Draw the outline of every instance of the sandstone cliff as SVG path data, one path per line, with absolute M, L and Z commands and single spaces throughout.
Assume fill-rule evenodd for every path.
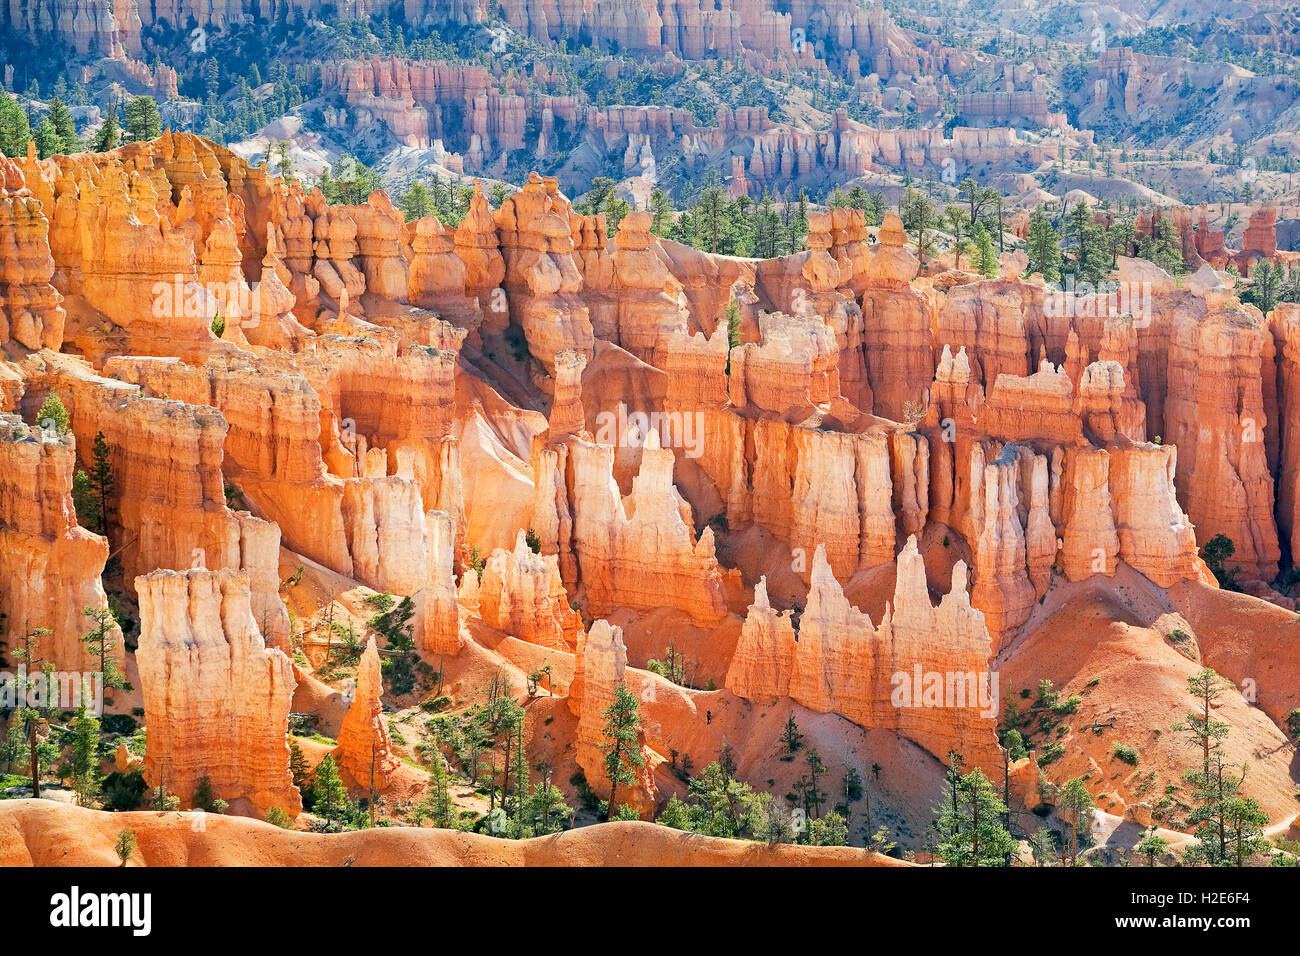
M 301 799 L 289 771 L 288 719 L 295 683 L 290 660 L 280 651 L 266 648 L 250 608 L 248 578 L 244 572 L 192 570 L 181 572 L 161 570 L 135 579 L 140 602 L 141 630 L 137 653 L 147 726 L 145 776 L 152 787 L 163 787 L 180 798 L 182 807 L 189 807 L 201 778 L 208 777 L 215 795 L 230 802 L 245 801 L 260 816 L 273 806 L 296 816 L 301 810 Z
M 982 614 L 970 606 L 964 563 L 954 567 L 951 592 L 934 608 L 927 592 L 923 562 L 913 536 L 899 554 L 896 589 L 878 627 L 847 601 L 820 547 L 815 555 L 808 601 L 795 634 L 790 616 L 772 611 L 764 587 L 758 588 L 727 678 L 727 688 L 744 697 L 788 696 L 813 710 L 838 713 L 865 727 L 886 727 L 914 741 L 941 759 L 953 748 L 990 772 L 1001 763 L 995 731 L 998 689 L 989 683 L 991 647 Z

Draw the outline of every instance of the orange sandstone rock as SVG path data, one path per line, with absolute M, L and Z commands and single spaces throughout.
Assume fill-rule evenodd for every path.
M 65 315 L 59 294 L 51 283 L 55 268 L 49 247 L 49 221 L 41 203 L 28 188 L 21 168 L 11 160 L 0 158 L 0 232 L 6 236 L 6 242 L 0 246 L 0 343 L 13 341 L 28 349 L 50 348 L 58 350 L 62 345 Z
M 389 733 L 382 716 L 382 680 L 379 655 L 373 635 L 369 640 L 358 665 L 354 695 L 339 731 L 338 745 L 333 752 L 337 763 L 360 788 L 378 791 L 385 790 L 401 762 L 393 751 Z
M 812 710 L 838 713 L 866 728 L 890 728 L 941 758 L 951 749 L 960 749 L 973 764 L 992 769 L 1001 761 L 994 730 L 997 694 L 989 676 L 990 643 L 982 613 L 972 608 L 966 592 L 966 567 L 961 561 L 953 568 L 952 589 L 936 608 L 930 604 L 923 562 L 913 536 L 899 555 L 894 597 L 877 628 L 867 615 L 849 605 L 820 548 L 815 556 L 810 591 L 795 640 L 789 614 L 776 614 L 767 603 L 765 587 L 758 588 L 727 678 L 727 687 L 738 695 L 760 699 L 787 695 Z
M 574 547 L 589 608 L 595 614 L 614 606 L 646 607 L 675 606 L 704 622 L 717 622 L 727 615 L 721 572 L 714 551 L 713 530 L 706 527 L 697 539 L 686 502 L 672 484 L 673 452 L 659 447 L 658 431 L 650 430 L 643 447 L 641 470 L 634 480 L 631 494 L 623 498 L 613 478 L 613 447 L 574 440 L 569 446 L 573 464 L 572 505 Z
M 528 642 L 571 651 L 581 628 L 581 620 L 569 604 L 559 572 L 557 557 L 532 553 L 525 540 L 525 532 L 520 529 L 513 552 L 498 548 L 488 559 L 481 582 L 477 582 L 476 595 L 482 619 L 490 625 Z
M 574 244 L 569 222 L 570 205 L 559 192 L 555 181 L 532 174 L 521 192 L 508 198 L 496 215 L 506 266 L 505 287 L 510 297 L 511 317 L 524 331 L 531 353 L 548 371 L 553 368 L 556 352 L 567 349 L 589 356 L 593 353 L 594 342 L 589 313 L 578 296 L 583 280 L 574 260 Z
M 1220 532 L 1234 541 L 1236 551 L 1232 559 L 1247 575 L 1269 580 L 1276 574 L 1279 555 L 1276 527 L 1273 520 L 1273 480 L 1268 465 L 1264 433 L 1271 425 L 1265 412 L 1261 359 L 1268 334 L 1258 313 L 1231 305 L 1224 310 L 1201 315 L 1182 310 L 1175 315 L 1169 352 L 1168 396 L 1165 403 L 1166 441 L 1179 449 L 1176 486 L 1201 545 Z
M 209 778 L 215 795 L 230 802 L 244 801 L 258 817 L 274 806 L 296 817 L 302 802 L 289 770 L 288 719 L 295 684 L 291 662 L 280 650 L 266 649 L 251 612 L 247 574 L 235 571 L 159 570 L 135 579 L 140 602 L 141 630 L 137 655 L 147 728 L 145 775 L 150 785 L 175 793 L 188 808 L 201 778 Z
M 4 609 L 4 636 L 10 651 L 22 646 L 27 630 L 47 629 L 50 633 L 36 636 L 29 669 L 38 669 L 35 662 L 44 661 L 63 671 L 98 671 L 99 659 L 90 655 L 79 638 L 93 627 L 82 611 L 88 609 L 107 610 L 107 598 L 100 580 L 109 551 L 106 539 L 78 525 L 71 494 L 76 458 L 74 438 L 27 425 L 14 414 L 0 414 L 0 600 Z M 122 635 L 110 618 L 109 649 L 120 667 L 124 662 Z
M 607 740 L 602 732 L 606 722 L 604 712 L 614 700 L 616 686 L 625 682 L 626 654 L 621 628 L 614 627 L 604 620 L 596 620 L 578 645 L 575 669 L 582 676 L 570 688 L 570 708 L 577 707 L 578 720 L 575 744 L 577 762 L 594 792 L 607 799 L 611 791 L 611 784 L 603 765 Z M 644 817 L 653 811 L 658 793 L 650 773 L 651 759 L 647 759 L 634 784 L 621 786 L 616 796 L 618 803 L 631 805 Z M 642 758 L 650 758 L 651 754 L 641 741 Z

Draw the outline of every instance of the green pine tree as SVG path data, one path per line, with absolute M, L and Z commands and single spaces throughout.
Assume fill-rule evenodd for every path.
M 151 140 L 160 136 L 162 131 L 160 110 L 153 98 L 147 95 L 134 97 L 125 108 L 126 121 L 125 142 L 141 142 Z
M 387 652 L 381 665 L 392 693 L 399 696 L 413 690 L 415 686 L 415 658 L 413 628 L 414 606 L 411 597 L 403 597 L 399 601 L 386 592 L 368 597 L 365 602 L 377 611 L 367 622 L 368 627 L 385 646 Z
M 602 767 L 611 784 L 608 818 L 613 819 L 617 805 L 617 793 L 620 785 L 632 785 L 636 779 L 636 771 L 644 766 L 645 762 L 639 748 L 639 704 L 637 698 L 623 683 L 616 685 L 614 700 L 601 712 L 606 722 L 601 732 L 606 741 L 602 746 L 605 752 Z
M 110 110 L 92 139 L 91 147 L 94 152 L 104 152 L 116 149 L 120 142 L 120 129 L 115 110 Z
M 1047 282 L 1055 282 L 1059 280 L 1062 259 L 1059 236 L 1051 221 L 1040 209 L 1036 208 L 1031 215 L 1026 239 L 1027 267 L 1026 274 L 1040 274 Z
M 975 245 L 974 266 L 981 275 L 987 278 L 997 277 L 1000 269 L 999 261 L 991 237 L 982 223 L 976 223 L 972 232 L 972 239 Z
M 74 118 L 61 98 L 56 95 L 50 102 L 48 116 L 54 128 L 59 140 L 59 153 L 70 154 L 80 151 L 81 145 L 77 132 Z
M 651 232 L 657 236 L 665 236 L 671 224 L 673 212 L 673 203 L 669 194 L 660 188 L 655 188 L 651 194 L 649 204 L 652 215 Z
M 128 686 L 124 672 L 114 653 L 117 624 L 109 608 L 85 607 L 82 614 L 91 621 L 91 629 L 80 638 L 87 653 L 97 660 L 104 687 L 124 689 Z
M 52 392 L 45 399 L 37 412 L 36 423 L 39 428 L 48 431 L 53 431 L 60 436 L 66 435 L 70 430 L 70 416 L 66 407 L 56 393 Z
M 47 116 L 40 121 L 33 133 L 33 139 L 35 143 L 38 157 L 42 159 L 48 158 L 60 152 L 62 148 L 62 141 L 52 121 Z
M 100 720 L 87 713 L 83 705 L 72 723 L 72 741 L 69 753 L 69 762 L 79 806 L 91 807 L 99 793 L 101 782 L 99 769 Z
M 20 158 L 26 155 L 27 145 L 32 139 L 32 132 L 29 118 L 17 101 L 0 90 L 0 152 L 11 158 Z
M 443 756 L 435 747 L 429 758 L 429 786 L 427 794 L 420 808 L 416 812 L 417 822 L 428 819 L 434 827 L 442 829 L 451 829 L 455 821 L 456 808 L 451 795 L 449 775 Z
M 1095 803 L 1082 778 L 1073 778 L 1065 783 L 1058 792 L 1057 803 L 1058 812 L 1067 822 L 1068 838 L 1066 847 L 1069 865 L 1074 865 L 1079 849 L 1091 836 L 1092 811 Z
M 331 755 L 327 754 L 316 767 L 311 784 L 313 799 L 313 812 L 322 817 L 335 823 L 342 824 L 350 822 L 354 811 L 345 785 L 342 780 L 336 763 Z
M 399 206 L 404 212 L 406 221 L 410 222 L 424 217 L 431 214 L 432 204 L 429 192 L 423 181 L 416 179 L 399 198 Z
M 92 447 L 92 464 L 87 476 L 87 488 L 96 500 L 95 514 L 98 526 L 92 529 L 101 534 L 108 535 L 109 501 L 115 491 L 115 481 L 112 468 L 111 450 L 102 431 L 97 431 Z
M 1002 823 L 1007 810 L 982 770 L 977 768 L 965 774 L 961 774 L 962 760 L 958 754 L 950 752 L 943 802 L 936 809 L 937 855 L 950 866 L 1003 866 L 1015 848 L 1015 842 Z

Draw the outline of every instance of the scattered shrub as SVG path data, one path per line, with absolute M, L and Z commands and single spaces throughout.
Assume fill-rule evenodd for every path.
M 1137 749 L 1131 745 L 1117 742 L 1112 745 L 1111 752 L 1112 756 L 1128 764 L 1135 766 L 1139 763 L 1139 753 Z

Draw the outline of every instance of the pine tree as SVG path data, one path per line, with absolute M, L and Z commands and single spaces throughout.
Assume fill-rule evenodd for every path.
M 1156 858 L 1162 855 L 1169 848 L 1169 841 L 1156 833 L 1154 827 L 1134 846 L 1134 851 L 1146 857 L 1146 864 L 1150 867 L 1156 866 Z
M 1267 259 L 1260 259 L 1252 270 L 1250 288 L 1242 295 L 1242 299 L 1250 302 L 1266 315 L 1275 308 L 1279 300 L 1279 293 L 1282 281 L 1282 266 L 1273 267 Z
M 432 205 L 428 189 L 421 180 L 416 179 L 399 198 L 399 207 L 403 210 L 407 223 L 431 214 Z
M 70 415 L 56 392 L 51 392 L 45 399 L 37 412 L 36 421 L 37 427 L 47 431 L 52 431 L 59 436 L 66 435 L 70 430 Z
M 307 760 L 296 740 L 291 737 L 289 742 L 290 752 L 290 766 L 292 782 L 306 800 L 308 796 L 311 773 Z
M 1089 225 L 1084 228 L 1081 250 L 1075 273 L 1081 281 L 1097 286 L 1111 269 L 1112 257 L 1105 228 L 1101 226 Z
M 161 135 L 161 117 L 157 104 L 152 97 L 147 95 L 133 98 L 125 107 L 126 121 L 125 142 L 140 142 L 155 139 Z
M 754 255 L 759 258 L 772 258 L 778 255 L 778 236 L 780 228 L 780 220 L 774 209 L 772 197 L 765 191 L 753 218 L 752 232 L 754 239 Z
M 1177 240 L 1172 225 L 1164 219 L 1157 219 L 1152 222 L 1151 233 L 1140 237 L 1137 244 L 1139 257 L 1154 263 L 1171 275 L 1176 275 L 1186 271 L 1181 245 Z
M 724 233 L 724 213 L 726 204 L 725 193 L 721 186 L 713 185 L 707 187 L 701 192 L 700 197 L 692 211 L 695 215 L 699 230 L 699 239 L 711 253 L 718 253 L 720 241 Z
M 1199 703 L 1198 712 L 1188 712 L 1185 721 L 1174 726 L 1175 730 L 1185 733 L 1196 743 L 1200 745 L 1202 752 L 1201 774 L 1206 778 L 1210 776 L 1211 753 L 1219 741 L 1225 738 L 1230 730 L 1228 724 L 1211 718 L 1211 709 L 1216 707 L 1229 686 L 1212 668 L 1202 668 L 1198 673 L 1186 679 L 1189 692 Z
M 1222 814 L 1226 827 L 1225 857 L 1240 868 L 1252 857 L 1270 852 L 1271 845 L 1264 835 L 1263 828 L 1269 824 L 1268 816 L 1253 798 L 1232 797 L 1226 800 L 1222 809 Z
M 806 189 L 800 188 L 798 211 L 791 224 L 788 249 L 792 254 L 800 250 L 808 233 L 808 223 L 809 201 Z
M 729 300 L 724 310 L 724 316 L 727 324 L 728 346 L 728 352 L 725 367 L 725 373 L 730 376 L 731 366 L 731 350 L 741 346 L 741 323 L 738 304 L 734 297 Z
M 1082 264 L 1084 231 L 1092 221 L 1092 214 L 1086 202 L 1078 201 L 1069 211 L 1066 216 L 1066 222 L 1065 237 L 1068 245 L 1072 246 L 1076 255 L 1075 271 Z
M 112 468 L 110 448 L 102 431 L 97 431 L 92 448 L 92 464 L 87 477 L 87 489 L 96 497 L 98 526 L 95 530 L 99 533 L 107 535 L 109 522 L 109 498 L 115 493 L 115 482 Z
M 209 776 L 204 775 L 199 780 L 192 798 L 192 806 L 196 809 L 209 813 L 222 814 L 229 808 L 228 802 L 217 796 L 211 780 Z
M 56 96 L 50 101 L 48 117 L 53 126 L 59 140 L 59 153 L 70 154 L 80 151 L 81 145 L 77 134 L 75 120 L 61 98 Z
M 276 151 L 279 157 L 275 165 L 277 172 L 284 178 L 289 178 L 292 173 L 292 163 L 289 154 L 292 144 L 286 140 L 282 140 L 276 144 Z
M 808 844 L 814 846 L 847 846 L 849 836 L 847 822 L 842 814 L 836 810 L 831 810 L 823 817 L 811 820 L 808 827 Z
M 954 256 L 954 268 L 960 270 L 962 256 L 971 248 L 970 238 L 966 230 L 968 219 L 965 211 L 958 206 L 950 205 L 944 210 L 944 216 L 949 230 L 953 236 L 952 249 Z
M 649 206 L 652 214 L 651 231 L 656 236 L 665 236 L 672 223 L 673 203 L 669 194 L 660 188 L 655 188 L 650 195 Z
M 334 204 L 358 205 L 366 201 L 372 192 L 383 188 L 382 177 L 351 155 L 343 155 L 334 168 L 326 168 L 317 184 L 328 202 Z
M 338 823 L 344 823 L 349 819 L 351 808 L 347 790 L 341 779 L 337 765 L 331 755 L 327 754 L 316 767 L 311 786 L 314 798 L 313 811 L 328 820 Z
M 17 101 L 0 90 L 0 152 L 11 158 L 20 158 L 26 155 L 27 145 L 32 139 L 32 132 L 29 118 Z
M 969 206 L 968 219 L 971 224 L 979 222 L 988 196 L 973 177 L 966 177 L 958 186 L 958 195 L 966 197 Z
M 612 238 L 616 233 L 619 225 L 623 219 L 631 210 L 631 205 L 612 190 L 606 195 L 599 211 L 605 216 L 607 235 Z
M 753 795 L 746 808 L 746 828 L 755 838 L 772 846 L 791 843 L 795 836 L 791 819 L 769 793 L 761 792 Z
M 982 771 L 977 768 L 965 774 L 961 773 L 962 759 L 955 753 L 950 753 L 943 802 L 936 808 L 937 854 L 950 866 L 1003 866 L 1015 848 L 1015 841 L 1001 823 L 1007 808 L 997 797 L 992 785 Z
M 1130 217 L 1116 220 L 1107 230 L 1107 239 L 1109 244 L 1111 256 L 1111 269 L 1117 268 L 1119 255 L 1130 255 L 1135 237 L 1135 222 Z
M 795 792 L 800 795 L 807 817 L 812 821 L 820 815 L 820 808 L 827 796 L 826 792 L 820 788 L 820 778 L 828 770 L 817 749 L 813 746 L 805 754 L 807 772 L 794 785 Z
M 990 236 L 982 223 L 978 223 L 973 227 L 972 238 L 975 244 L 974 265 L 977 271 L 986 278 L 996 277 L 1000 269 L 999 261 Z
M 40 638 L 51 633 L 51 629 L 44 627 L 32 628 L 28 621 L 22 635 L 18 638 L 22 645 L 11 648 L 11 652 L 17 660 L 25 664 L 29 674 L 42 669 L 45 663 L 44 659 L 36 656 L 36 641 Z
M 455 821 L 456 808 L 451 796 L 448 770 L 442 755 L 437 749 L 433 748 L 429 757 L 429 786 L 427 794 L 420 808 L 416 812 L 417 822 L 428 818 L 436 828 L 451 829 Z
M 414 616 L 413 600 L 408 596 L 396 601 L 392 595 L 386 592 L 368 597 L 365 602 L 377 611 L 367 622 L 367 627 L 383 642 L 388 653 L 383 660 L 381 666 L 391 691 L 398 696 L 412 691 L 415 685 L 414 662 L 415 658 L 412 620 Z
M 686 804 L 673 794 L 658 816 L 655 822 L 673 829 L 684 831 L 689 831 L 691 827 L 690 815 Z
M 916 246 L 920 264 L 924 267 L 927 257 L 933 249 L 933 230 L 936 218 L 933 206 L 923 193 L 908 188 L 900 202 L 900 214 L 905 230 Z
M 91 630 L 80 638 L 88 654 L 97 659 L 105 688 L 127 688 L 127 683 L 124 672 L 113 653 L 116 622 L 109 608 L 85 607 L 82 614 L 92 622 Z
M 781 741 L 785 743 L 790 753 L 795 753 L 802 746 L 803 734 L 799 732 L 797 723 L 793 713 L 789 715 L 780 737 Z
M 134 833 L 125 829 L 120 831 L 115 841 L 115 852 L 120 861 L 120 867 L 126 867 L 138 844 L 138 840 Z
M 502 696 L 500 724 L 505 733 L 505 745 L 502 764 L 501 801 L 503 811 L 508 806 L 513 813 L 517 836 L 521 835 L 517 830 L 522 826 L 521 811 L 521 792 L 519 784 L 520 768 L 527 775 L 526 763 L 521 762 L 520 756 L 523 750 L 523 732 L 525 711 L 511 696 Z
M 70 750 L 70 764 L 79 806 L 91 807 L 100 790 L 99 760 L 100 721 L 86 712 L 83 705 L 72 724 L 72 742 Z
M 1084 839 L 1090 836 L 1094 801 L 1086 787 L 1082 778 L 1075 778 L 1068 781 L 1062 786 L 1057 799 L 1058 812 L 1067 820 L 1070 838 L 1067 845 L 1069 864 L 1073 865 L 1077 857 L 1078 850 Z
M 604 176 L 596 176 L 591 181 L 588 191 L 574 203 L 574 209 L 582 215 L 594 215 L 600 212 L 605 202 L 607 196 L 613 192 L 616 186 L 614 180 Z
M 35 144 L 38 157 L 42 159 L 48 158 L 60 152 L 62 146 L 62 142 L 50 118 L 47 116 L 40 121 L 33 133 L 33 140 Z
M 1057 860 L 1057 849 L 1055 833 L 1050 827 L 1042 826 L 1035 830 L 1029 837 L 1028 841 L 1035 866 L 1043 867 Z
M 1247 773 L 1247 765 L 1242 765 L 1240 775 L 1235 774 L 1226 763 L 1222 749 L 1216 746 L 1211 754 L 1208 772 L 1193 770 L 1184 775 L 1184 779 L 1193 787 L 1192 798 L 1195 804 L 1188 817 L 1185 825 L 1193 831 L 1199 842 L 1184 853 L 1185 861 L 1222 865 L 1229 863 L 1232 855 L 1229 848 L 1230 827 L 1227 815 L 1234 800 L 1239 798 L 1240 787 Z
M 882 191 L 875 191 L 868 196 L 864 209 L 864 217 L 868 226 L 879 227 L 883 222 L 884 215 L 888 210 L 888 204 Z
M 1005 228 L 1004 219 L 1004 199 L 999 191 L 989 186 L 985 191 L 986 196 L 994 207 L 995 214 L 990 225 L 993 233 L 997 239 L 997 246 L 999 255 L 1005 252 L 1004 243 Z
M 689 793 L 696 803 L 692 809 L 695 821 L 690 829 L 712 836 L 732 838 L 740 836 L 748 802 L 752 795 L 751 787 L 734 778 L 734 761 L 724 749 L 721 760 L 713 761 L 688 782 Z
M 1028 262 L 1026 270 L 1028 274 L 1040 274 L 1047 282 L 1055 282 L 1060 278 L 1061 258 L 1060 240 L 1056 230 L 1051 221 L 1041 210 L 1036 208 L 1030 217 L 1026 246 Z
M 110 110 L 92 140 L 91 147 L 94 152 L 104 152 L 116 149 L 120 141 L 120 129 L 115 110 Z
M 543 763 L 537 768 L 542 778 L 533 788 L 527 800 L 526 812 L 532 833 L 538 836 L 556 832 L 566 828 L 571 822 L 574 812 L 565 802 L 563 792 L 552 781 L 550 765 Z
M 602 745 L 605 755 L 602 764 L 611 786 L 607 818 L 613 819 L 617 805 L 617 792 L 620 785 L 632 785 L 636 779 L 636 771 L 645 765 L 645 761 L 640 752 L 638 737 L 639 727 L 638 700 L 625 684 L 616 685 L 614 700 L 601 712 L 606 722 L 601 732 L 607 742 Z
M 89 476 L 84 470 L 78 469 L 74 474 L 71 493 L 79 525 L 96 533 L 102 533 L 103 524 L 98 497 L 91 488 Z

